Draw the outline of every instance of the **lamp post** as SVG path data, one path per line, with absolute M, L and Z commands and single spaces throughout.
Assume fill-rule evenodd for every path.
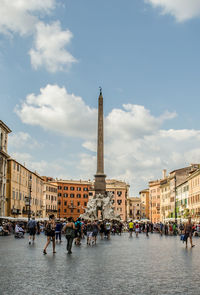
M 174 177 L 174 185 L 175 199 L 175 222 L 177 225 L 177 208 L 176 203 L 177 205 L 176 200 L 176 180 L 177 182 L 176 178 L 176 174 Z
M 31 215 L 31 199 L 32 185 L 32 176 L 30 173 L 29 178 L 29 182 L 28 183 L 29 187 L 29 191 L 28 206 L 28 221 L 30 221 Z
M 60 208 L 58 209 L 59 213 L 59 221 L 60 219 Z

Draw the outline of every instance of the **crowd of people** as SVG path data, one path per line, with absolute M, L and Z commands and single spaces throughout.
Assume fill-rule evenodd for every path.
M 192 248 L 194 246 L 192 242 L 192 237 L 194 234 L 200 235 L 200 224 L 193 225 L 190 217 L 187 223 L 177 225 L 177 223 L 164 223 L 154 224 L 150 222 L 140 222 L 131 220 L 123 223 L 115 220 L 100 220 L 102 221 L 94 220 L 85 220 L 78 218 L 75 222 L 71 216 L 66 220 L 56 219 L 54 215 L 50 215 L 49 221 L 42 222 L 36 221 L 34 215 L 29 222 L 22 222 L 0 221 L 0 235 L 5 236 L 10 235 L 12 232 L 16 238 L 23 238 L 26 232 L 29 234 L 28 244 L 34 243 L 36 234 L 38 235 L 42 232 L 44 232 L 47 238 L 47 240 L 43 250 L 43 254 L 47 254 L 47 249 L 50 243 L 52 242 L 53 253 L 56 253 L 56 242 L 62 243 L 62 237 L 65 236 L 67 240 L 67 250 L 70 255 L 72 251 L 73 240 L 76 246 L 81 246 L 82 241 L 86 236 L 88 246 L 96 245 L 97 241 L 97 236 L 99 235 L 101 239 L 110 239 L 111 235 L 120 235 L 124 232 L 129 232 L 129 238 L 133 237 L 133 231 L 138 239 L 139 233 L 145 233 L 148 238 L 150 233 L 156 232 L 162 235 L 180 235 L 183 242 L 186 242 L 186 247 L 188 246 L 188 237 Z

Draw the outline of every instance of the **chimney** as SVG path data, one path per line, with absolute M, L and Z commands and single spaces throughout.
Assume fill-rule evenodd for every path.
M 162 179 L 165 179 L 166 177 L 166 169 L 163 169 L 162 174 Z

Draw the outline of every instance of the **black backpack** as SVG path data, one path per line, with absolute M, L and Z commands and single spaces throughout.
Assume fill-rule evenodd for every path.
M 65 232 L 66 238 L 71 238 L 69 237 L 74 238 L 75 236 L 75 230 L 73 228 L 69 227 L 66 228 L 66 234 Z

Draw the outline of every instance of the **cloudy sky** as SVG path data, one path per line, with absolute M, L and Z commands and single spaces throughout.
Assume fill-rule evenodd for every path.
M 105 172 L 108 178 L 115 178 L 127 181 L 131 186 L 131 195 L 137 196 L 140 190 L 147 187 L 149 180 L 160 178 L 162 169 L 173 170 L 190 164 L 200 162 L 200 122 L 199 118 L 200 68 L 200 0 L 104 0 L 100 1 L 82 0 L 0 0 L 0 117 L 13 131 L 9 138 L 9 154 L 17 160 L 41 174 L 66 179 L 93 179 L 96 169 L 97 100 L 99 93 L 99 85 L 103 87 L 105 124 Z

